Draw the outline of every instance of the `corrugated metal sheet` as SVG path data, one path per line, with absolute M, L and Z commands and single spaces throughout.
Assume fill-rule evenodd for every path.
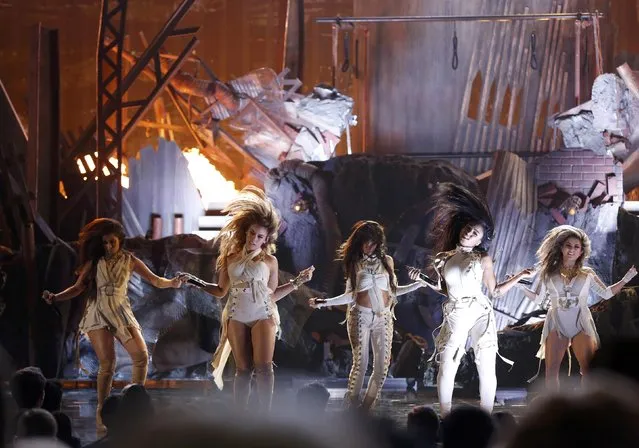
M 489 250 L 495 264 L 495 274 L 498 282 L 505 280 L 507 276 L 515 274 L 524 268 L 533 266 L 535 259 L 532 244 L 537 206 L 537 191 L 534 179 L 534 168 L 513 153 L 501 152 L 496 154 L 494 166 L 488 189 L 487 199 L 495 221 L 495 238 Z M 515 287 L 507 294 L 495 302 L 496 318 L 498 330 L 502 328 L 533 309 L 534 305 Z

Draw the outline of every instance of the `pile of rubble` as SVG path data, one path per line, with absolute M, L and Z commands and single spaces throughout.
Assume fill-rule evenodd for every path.
M 639 147 L 639 75 L 631 70 L 629 65 L 625 64 L 617 68 L 618 76 L 614 74 L 603 74 L 596 78 L 592 90 L 591 100 L 562 113 L 552 117 L 550 125 L 559 129 L 563 135 L 565 147 L 570 148 L 582 148 L 589 149 L 601 155 L 609 154 L 620 160 L 624 160 L 635 150 Z

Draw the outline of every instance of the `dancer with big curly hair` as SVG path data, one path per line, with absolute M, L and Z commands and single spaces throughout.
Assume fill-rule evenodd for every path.
M 354 226 L 350 235 L 338 251 L 338 259 L 343 260 L 346 277 L 346 289 L 345 293 L 330 299 L 311 298 L 308 305 L 315 308 L 348 304 L 347 327 L 352 350 L 353 358 L 345 400 L 346 407 L 359 407 L 366 411 L 373 407 L 380 394 L 387 375 L 391 357 L 391 348 L 393 333 L 393 307 L 396 302 L 396 297 L 413 291 L 423 286 L 423 282 L 419 281 L 403 286 L 397 286 L 393 259 L 387 253 L 386 238 L 382 226 L 375 221 L 359 221 Z M 360 395 L 368 365 L 370 346 L 373 350 L 373 371 L 362 401 Z
M 537 357 L 546 361 L 546 386 L 550 389 L 559 389 L 559 369 L 564 356 L 571 345 L 579 364 L 582 376 L 587 373 L 588 365 L 599 345 L 599 337 L 588 304 L 589 291 L 606 300 L 617 294 L 638 273 L 633 265 L 620 281 L 611 286 L 606 286 L 591 268 L 583 266 L 591 253 L 591 242 L 587 234 L 581 229 L 568 225 L 563 225 L 550 230 L 544 238 L 537 252 L 538 263 L 537 268 L 538 275 L 531 289 L 523 287 L 527 297 L 540 305 L 549 306 Z
M 77 271 L 78 277 L 74 285 L 57 294 L 44 290 L 42 297 L 49 304 L 71 299 L 88 290 L 88 303 L 83 317 L 80 323 L 80 329 L 89 339 L 98 359 L 96 427 L 99 433 L 107 430 L 102 423 L 100 413 L 104 401 L 110 394 L 116 363 L 115 342 L 117 338 L 132 359 L 132 383 L 145 384 L 148 365 L 148 355 L 146 345 L 141 333 L 141 329 L 132 311 L 127 292 L 129 279 L 132 272 L 136 272 L 145 280 L 157 288 L 180 288 L 185 279 L 180 276 L 170 279 L 157 276 L 140 260 L 131 253 L 123 248 L 125 234 L 122 224 L 112 219 L 98 218 L 86 225 L 81 231 L 79 237 L 79 267 Z
M 447 297 L 443 305 L 443 322 L 435 341 L 435 351 L 432 359 L 439 363 L 437 383 L 441 415 L 446 415 L 451 409 L 455 376 L 469 339 L 475 355 L 475 361 L 479 375 L 481 408 L 492 413 L 497 385 L 496 375 L 497 335 L 492 300 L 501 297 L 521 279 L 531 276 L 533 271 L 529 269 L 523 270 L 502 283 L 496 284 L 493 261 L 487 251 L 487 244 L 493 238 L 494 228 L 493 219 L 486 203 L 467 189 L 450 183 L 440 184 L 434 199 L 434 215 L 431 225 L 430 237 L 435 255 L 433 267 L 437 277 L 436 282 L 426 280 L 418 269 L 410 269 L 411 278 L 425 280 L 425 284 Z M 491 298 L 483 294 L 482 287 L 486 288 Z
M 270 410 L 274 386 L 273 358 L 276 339 L 279 332 L 280 320 L 276 302 L 311 280 L 314 267 L 310 267 L 300 272 L 298 276 L 287 283 L 278 286 L 278 260 L 273 256 L 280 221 L 276 209 L 261 189 L 247 186 L 223 211 L 231 217 L 222 229 L 219 236 L 221 243 L 216 265 L 218 284 L 200 281 L 200 287 L 218 299 L 230 294 L 222 314 L 222 325 L 220 341 L 213 359 L 213 377 L 219 389 L 223 387 L 222 376 L 225 364 L 232 352 L 235 361 L 234 398 L 237 405 L 243 410 L 248 406 L 251 378 L 254 369 L 259 400 L 262 410 Z

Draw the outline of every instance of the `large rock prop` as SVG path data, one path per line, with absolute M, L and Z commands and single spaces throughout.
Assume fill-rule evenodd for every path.
M 639 132 L 639 98 L 635 97 L 623 80 L 614 74 L 603 74 L 596 78 L 592 88 L 591 100 L 552 118 L 551 125 L 558 128 L 562 133 L 565 147 L 590 149 L 599 154 L 604 155 L 610 150 L 621 158 L 625 158 L 631 150 L 636 149 L 636 142 L 632 142 L 632 136 Z
M 305 163 L 298 161 L 288 161 L 271 170 L 264 189 L 281 213 L 283 223 L 278 243 L 280 267 L 288 272 L 296 272 L 312 264 L 318 268 L 310 285 L 328 294 L 340 294 L 345 286 L 340 264 L 334 261 L 337 248 L 348 235 L 354 222 L 365 219 L 376 220 L 385 226 L 391 253 L 395 259 L 398 280 L 402 284 L 409 282 L 406 265 L 426 267 L 430 252 L 426 242 L 426 234 L 430 218 L 428 212 L 432 206 L 431 197 L 439 182 L 453 182 L 478 192 L 478 185 L 474 178 L 448 162 L 435 160 L 422 161 L 404 156 L 384 156 L 354 155 L 333 158 L 325 162 Z M 441 297 L 425 289 L 400 298 L 400 304 L 396 307 L 397 327 L 401 332 L 410 332 L 424 337 L 432 344 L 431 332 L 441 320 Z M 334 317 L 321 310 L 314 320 L 323 329 L 322 336 L 343 334 L 343 328 Z

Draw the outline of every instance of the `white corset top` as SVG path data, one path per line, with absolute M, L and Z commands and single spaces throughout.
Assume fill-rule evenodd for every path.
M 448 296 L 453 300 L 460 299 L 466 297 L 479 297 L 483 296 L 482 286 L 483 278 L 483 269 L 481 265 L 480 255 L 473 252 L 466 252 L 459 250 L 448 259 L 443 268 L 442 277 L 446 284 Z

